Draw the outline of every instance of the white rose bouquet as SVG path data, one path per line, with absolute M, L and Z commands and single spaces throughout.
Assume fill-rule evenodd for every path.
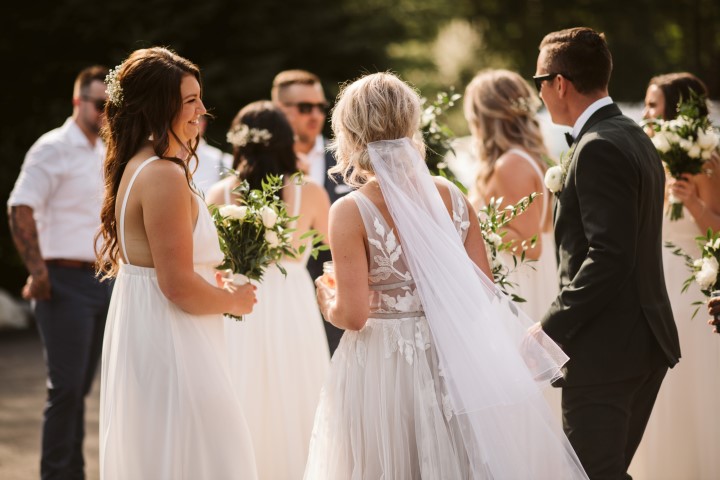
M 501 209 L 503 198 L 491 198 L 489 203 L 477 212 L 483 237 L 486 245 L 489 261 L 495 284 L 515 302 L 521 303 L 527 300 L 510 291 L 517 285 L 508 279 L 509 274 L 524 263 L 534 262 L 525 258 L 525 251 L 529 248 L 533 248 L 537 240 L 536 235 L 529 241 L 524 241 L 518 245 L 511 241 L 506 243 L 502 237 L 506 234 L 501 229 L 513 219 L 525 212 L 530 205 L 539 194 L 533 192 L 530 196 L 522 198 L 518 203 Z M 504 265 L 499 254 L 504 251 L 512 252 L 513 266 Z M 514 255 L 520 249 L 519 255 Z
M 306 246 L 295 249 L 292 245 L 292 222 L 297 218 L 288 216 L 285 205 L 278 193 L 283 187 L 282 176 L 269 175 L 262 183 L 262 189 L 250 190 L 248 182 L 244 182 L 235 190 L 242 196 L 242 205 L 210 206 L 224 257 L 223 263 L 217 268 L 232 271 L 234 284 L 244 284 L 251 280 L 260 282 L 267 267 L 274 264 L 283 274 L 287 274 L 279 261 L 285 256 L 295 258 L 304 253 Z M 323 238 L 312 229 L 300 238 L 313 238 L 310 242 L 313 257 L 317 257 L 318 252 L 328 247 L 319 245 Z
M 703 171 L 704 162 L 710 159 L 713 153 L 717 149 L 720 139 L 714 129 L 708 117 L 700 114 L 699 105 L 706 100 L 696 95 L 692 95 L 687 101 L 681 101 L 678 107 L 678 114 L 677 118 L 667 121 L 656 119 L 647 122 L 652 128 L 654 132 L 652 141 L 660 156 L 669 175 L 680 180 L 685 174 L 696 175 Z M 671 221 L 677 220 L 683 217 L 683 205 L 681 201 L 672 196 L 668 199 L 670 206 L 668 213 Z
M 685 292 L 694 281 L 698 284 L 702 293 L 709 298 L 714 290 L 720 289 L 720 231 L 714 232 L 709 228 L 706 235 L 697 237 L 696 240 L 701 250 L 701 258 L 694 259 L 688 255 L 681 249 L 670 242 L 666 242 L 666 247 L 673 249 L 673 253 L 684 258 L 691 274 L 685 281 L 681 292 Z M 698 306 L 693 315 L 693 319 L 703 302 L 698 301 L 692 304 Z

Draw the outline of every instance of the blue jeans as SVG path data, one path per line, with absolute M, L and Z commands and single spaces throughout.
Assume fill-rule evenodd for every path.
M 44 413 L 42 441 L 41 476 L 42 480 L 61 479 L 84 479 L 84 462 L 82 448 L 84 433 L 84 401 L 90 390 L 102 348 L 102 341 L 112 288 L 111 282 L 100 283 L 89 269 L 70 268 L 48 265 L 51 288 L 51 300 L 36 302 L 34 308 L 35 317 L 43 344 L 48 379 L 47 380 L 48 395 Z

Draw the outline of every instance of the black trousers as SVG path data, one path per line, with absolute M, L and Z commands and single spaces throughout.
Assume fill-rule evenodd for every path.
M 662 382 L 667 372 L 667 367 L 663 366 L 642 375 L 614 383 L 586 386 L 563 387 L 562 398 L 563 428 L 591 480 L 626 480 L 632 478 L 626 473 L 641 440 Z
M 101 284 L 90 270 L 52 266 L 48 266 L 51 288 L 51 300 L 35 302 L 34 313 L 43 344 L 47 371 L 47 402 L 45 407 L 42 437 L 41 476 L 42 480 L 61 479 L 84 479 L 84 460 L 82 450 L 84 434 L 84 401 L 90 390 L 102 348 L 102 340 L 112 287 L 109 281 Z

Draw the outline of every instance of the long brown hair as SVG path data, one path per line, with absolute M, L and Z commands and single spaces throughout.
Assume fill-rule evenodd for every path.
M 115 76 L 108 88 L 109 98 L 105 108 L 106 123 L 102 133 L 106 146 L 106 156 L 103 169 L 105 185 L 105 191 L 101 214 L 101 228 L 96 237 L 96 253 L 98 260 L 98 274 L 102 279 L 113 278 L 118 271 L 119 247 L 115 213 L 118 188 L 128 162 L 149 139 L 156 155 L 181 166 L 190 185 L 190 172 L 186 160 L 167 155 L 171 135 L 178 144 L 183 144 L 172 128 L 172 123 L 181 112 L 183 105 L 180 90 L 181 80 L 187 75 L 193 75 L 201 85 L 200 71 L 196 65 L 164 47 L 135 50 L 114 72 Z M 186 144 L 191 157 L 197 162 L 195 150 L 199 141 L 199 137 Z M 101 243 L 98 251 L 98 239 Z M 112 96 L 109 91 L 114 88 Z
M 543 171 L 548 167 L 540 160 L 548 154 L 536 114 L 540 101 L 535 93 L 517 73 L 506 70 L 486 70 L 477 74 L 466 89 L 464 100 L 464 114 L 469 126 L 481 165 L 473 189 L 472 196 L 479 196 L 492 176 L 498 159 L 513 147 L 519 147 L 526 151 L 534 158 Z

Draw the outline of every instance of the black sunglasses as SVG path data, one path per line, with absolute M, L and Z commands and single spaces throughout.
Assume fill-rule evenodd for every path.
M 566 80 L 573 81 L 570 77 L 564 74 L 560 73 L 547 73 L 549 74 L 539 75 L 533 76 L 534 83 L 538 92 L 542 89 L 542 82 L 552 80 L 559 75 L 562 75 Z
M 83 95 L 81 96 L 82 100 L 87 101 L 93 103 L 93 104 L 95 108 L 98 112 L 104 112 L 106 101 L 105 99 L 97 99 L 89 96 Z
M 299 113 L 304 114 L 310 114 L 315 107 L 322 115 L 327 115 L 329 108 L 328 104 L 324 102 L 317 103 L 305 102 L 298 102 L 296 103 L 285 103 L 284 105 L 291 107 L 293 106 L 297 107 Z

